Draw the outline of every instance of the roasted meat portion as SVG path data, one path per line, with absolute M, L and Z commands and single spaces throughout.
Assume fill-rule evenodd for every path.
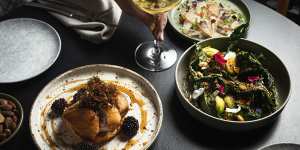
M 123 93 L 118 91 L 114 83 L 107 83 L 95 77 L 88 81 L 86 88 L 81 89 L 74 95 L 72 100 L 63 113 L 62 117 L 63 121 L 67 126 L 72 128 L 74 132 L 84 140 L 99 144 L 102 144 L 112 139 L 118 132 L 122 124 L 123 117 L 127 114 L 128 110 L 128 102 L 127 95 Z

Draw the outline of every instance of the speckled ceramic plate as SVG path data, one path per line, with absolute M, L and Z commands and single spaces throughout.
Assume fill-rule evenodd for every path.
M 137 150 L 146 149 L 153 143 L 159 132 L 162 122 L 163 116 L 162 105 L 159 96 L 152 85 L 144 78 L 140 75 L 128 69 L 122 67 L 110 65 L 99 64 L 97 65 L 89 65 L 70 70 L 54 79 L 44 87 L 37 97 L 31 109 L 30 122 L 30 127 L 33 139 L 38 147 L 43 150 L 62 149 L 72 149 L 70 144 L 67 143 L 71 142 L 75 142 L 76 139 L 69 139 L 64 137 L 70 137 L 65 133 L 62 140 L 60 132 L 61 119 L 51 119 L 48 117 L 53 101 L 58 98 L 65 98 L 67 101 L 72 99 L 72 97 L 76 91 L 92 77 L 96 76 L 105 81 L 114 81 L 119 85 L 128 89 L 129 89 L 139 96 L 141 101 L 137 103 L 129 100 L 130 105 L 128 115 L 133 116 L 139 120 L 140 128 L 137 135 L 132 139 L 128 141 L 122 141 L 118 135 L 100 148 L 107 150 L 124 149 Z
M 179 23 L 179 15 L 178 8 L 182 5 L 187 1 L 193 1 L 191 0 L 182 0 L 181 4 L 174 9 L 172 10 L 168 13 L 168 20 L 173 29 L 180 35 L 185 39 L 192 41 L 199 41 L 206 40 L 206 39 L 198 38 L 189 36 L 182 32 L 182 27 Z M 247 22 L 251 22 L 250 16 L 250 12 L 248 7 L 247 6 L 243 1 L 239 0 L 224 0 L 227 2 L 225 3 L 230 3 L 237 7 L 237 9 L 238 9 L 242 12 L 245 17 L 245 19 Z M 207 39 L 211 39 L 212 38 L 207 38 Z M 219 0 L 221 1 L 223 0 Z
M 45 71 L 54 63 L 58 56 L 60 52 L 61 46 L 61 41 L 59 36 L 55 29 L 48 24 L 44 22 L 38 20 L 26 18 L 19 18 L 15 19 L 6 20 L 0 23 L 0 57 L 0 83 L 10 83 L 22 81 L 29 79 L 36 76 Z

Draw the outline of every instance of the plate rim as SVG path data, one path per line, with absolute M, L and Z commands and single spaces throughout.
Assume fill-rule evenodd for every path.
M 89 64 L 91 65 L 86 65 L 74 68 L 62 73 L 53 79 L 48 82 L 40 91 L 34 100 L 30 109 L 29 120 L 28 119 L 29 123 L 30 133 L 35 145 L 38 149 L 42 150 L 42 149 L 35 139 L 34 134 L 32 129 L 33 123 L 32 124 L 33 108 L 37 102 L 37 98 L 40 96 L 41 92 L 48 88 L 50 85 L 50 83 L 54 82 L 65 76 L 75 71 L 77 71 L 85 68 L 94 67 L 104 67 L 108 68 L 119 69 L 129 73 L 139 78 L 143 81 L 152 89 L 154 93 L 158 103 L 157 102 L 158 107 L 157 110 L 161 110 L 157 113 L 159 114 L 158 119 L 156 132 L 154 133 L 150 141 L 142 148 L 146 150 L 147 149 L 152 145 L 157 138 L 160 132 L 162 126 L 163 118 L 163 108 L 161 99 L 158 93 L 155 88 L 150 81 L 141 75 L 134 71 L 125 67 L 120 66 L 116 65 L 106 64 Z
M 189 35 L 184 34 L 177 28 L 176 27 L 173 17 L 173 15 L 172 15 L 176 10 L 179 6 L 180 5 L 186 1 L 188 0 L 182 0 L 181 4 L 180 4 L 176 7 L 170 11 L 169 11 L 167 16 L 168 20 L 168 24 L 170 24 L 172 29 L 183 38 L 189 41 L 196 42 L 202 42 L 202 41 L 211 39 L 216 38 L 220 38 L 218 37 L 214 37 L 203 39 L 194 38 L 187 36 Z M 252 23 L 251 12 L 251 10 L 247 3 L 246 3 L 242 0 L 228 0 L 231 2 L 235 4 L 236 6 L 235 1 L 239 1 L 246 9 L 248 14 L 249 14 L 249 19 L 247 20 L 249 24 L 249 27 L 250 27 Z M 224 36 L 222 37 L 226 37 L 228 36 Z M 245 38 L 247 36 L 246 34 Z M 238 8 L 240 8 L 239 6 Z M 249 29 L 248 27 L 248 31 Z
M 260 147 L 258 150 L 264 150 L 268 148 L 273 146 L 284 145 L 291 145 L 295 146 L 300 147 L 300 143 L 296 143 L 286 142 L 282 142 L 278 143 L 274 143 Z
M 55 28 L 49 24 L 41 20 L 32 18 L 27 18 L 23 17 L 25 18 L 18 18 L 8 19 L 0 22 L 0 24 L 7 22 L 17 21 L 21 21 L 22 20 L 36 22 L 42 24 L 46 26 L 53 32 L 57 39 L 58 43 L 58 50 L 56 55 L 54 59 L 45 67 L 38 72 L 40 73 L 37 73 L 29 77 L 21 79 L 22 80 L 6 81 L 0 81 L 0 84 L 2 84 L 17 83 L 29 80 L 34 78 L 38 76 L 47 71 L 50 67 L 54 65 L 54 64 L 57 60 L 60 55 L 61 51 L 62 44 L 60 35 L 59 34 Z

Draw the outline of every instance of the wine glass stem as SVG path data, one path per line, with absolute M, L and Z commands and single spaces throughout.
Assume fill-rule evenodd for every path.
M 154 46 L 153 57 L 155 57 L 154 61 L 155 60 L 154 64 L 155 63 L 156 64 L 160 62 L 160 57 L 161 53 L 160 42 L 158 40 L 154 40 Z
M 154 41 L 154 53 L 156 54 L 160 54 L 161 50 L 160 49 L 160 45 L 159 41 L 155 40 Z

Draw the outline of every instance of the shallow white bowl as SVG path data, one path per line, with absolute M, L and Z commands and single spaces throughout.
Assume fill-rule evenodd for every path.
M 31 109 L 30 120 L 30 127 L 33 139 L 38 148 L 43 150 L 58 149 L 71 149 L 70 147 L 66 147 L 55 141 L 55 138 L 51 131 L 54 130 L 48 122 L 50 122 L 44 114 L 55 99 L 60 98 L 66 98 L 71 96 L 77 91 L 67 92 L 67 91 L 87 82 L 89 78 L 96 76 L 104 80 L 116 81 L 121 84 L 141 94 L 146 105 L 143 105 L 143 109 L 147 111 L 147 129 L 144 133 L 140 132 L 134 137 L 137 142 L 130 148 L 135 149 L 147 149 L 155 140 L 160 130 L 163 118 L 163 113 L 161 101 L 159 95 L 149 81 L 148 81 L 140 75 L 128 69 L 118 66 L 102 64 L 95 64 L 76 68 L 66 72 L 56 78 L 46 85 L 37 97 Z M 104 145 L 107 150 L 112 149 L 122 149 L 127 143 L 127 141 L 119 141 L 117 136 L 109 142 Z M 49 131 L 49 136 L 55 144 L 49 142 L 45 136 L 45 128 Z M 128 114 L 133 116 L 137 113 L 140 113 L 131 108 Z

